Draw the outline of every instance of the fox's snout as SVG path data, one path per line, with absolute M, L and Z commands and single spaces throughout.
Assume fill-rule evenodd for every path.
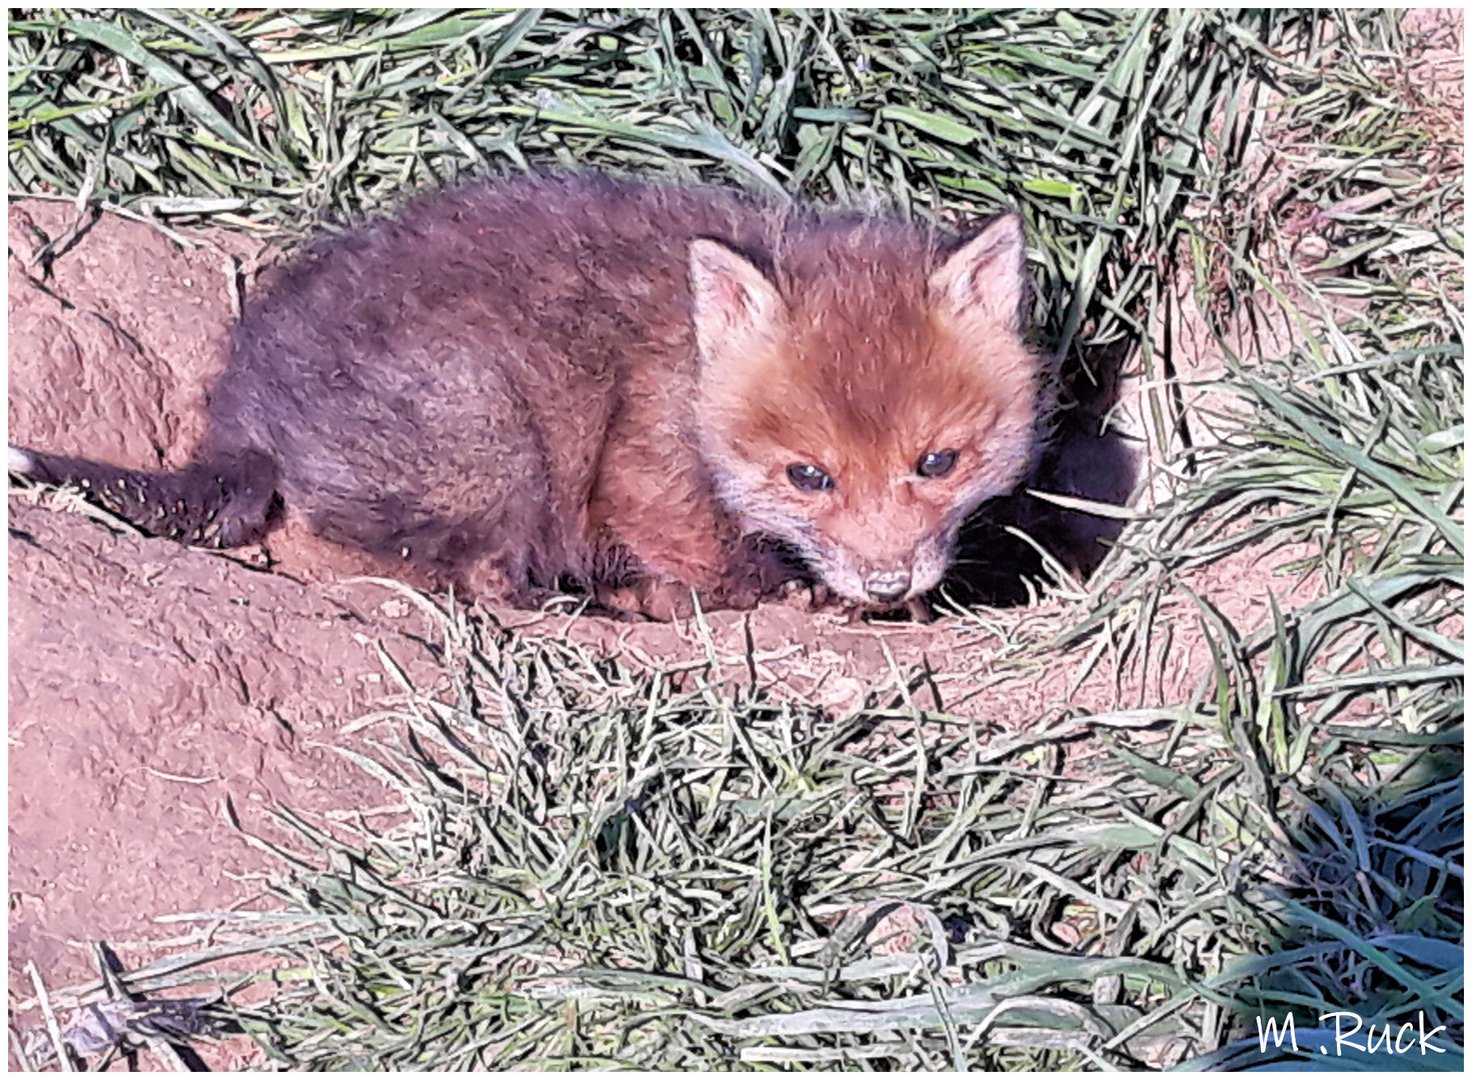
M 809 554 L 828 586 L 851 602 L 863 605 L 897 605 L 927 593 L 939 585 L 952 560 L 953 544 L 948 534 L 943 530 L 939 535 L 929 531 L 906 543 L 887 543 L 877 551 L 870 545 L 836 540 L 830 544 L 821 543 Z

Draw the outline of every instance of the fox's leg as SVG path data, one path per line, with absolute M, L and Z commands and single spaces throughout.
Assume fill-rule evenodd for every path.
M 642 574 L 635 582 L 597 583 L 600 602 L 615 609 L 663 620 L 691 613 L 691 589 L 700 596 L 702 604 L 725 607 L 754 605 L 759 589 L 742 589 L 743 578 L 750 577 L 741 557 L 743 548 L 734 520 L 718 503 L 703 478 L 635 442 L 615 442 L 606 449 L 588 505 L 589 544 L 595 551 L 625 550 L 635 559 Z
M 556 590 L 537 586 L 526 579 L 526 575 L 508 568 L 502 559 L 487 557 L 474 562 L 464 572 L 457 574 L 453 580 L 463 588 L 463 594 L 487 604 L 502 604 L 532 610 L 542 607 L 546 602 L 560 595 Z
M 662 522 L 649 520 L 650 511 L 626 513 L 603 499 L 594 502 L 592 518 L 597 524 L 599 548 L 606 550 L 617 547 L 626 550 L 638 564 L 639 574 L 631 581 L 595 582 L 595 593 L 600 603 L 613 610 L 661 621 L 690 616 L 694 612 L 693 592 L 705 607 L 751 606 L 757 597 L 736 596 L 728 586 L 730 551 L 719 541 L 720 517 L 697 509 L 688 501 L 678 505 L 671 496 L 671 504 L 661 512 Z
M 594 582 L 597 601 L 612 611 L 664 621 L 693 615 L 692 589 L 705 609 L 747 610 L 766 597 L 778 598 L 790 606 L 819 610 L 832 602 L 828 590 L 777 549 L 742 537 L 727 513 L 714 503 L 691 515 L 700 494 L 692 491 L 678 510 L 664 509 L 662 518 L 641 514 L 621 517 L 605 499 L 595 502 L 589 517 L 599 522 L 602 549 L 615 544 L 634 556 L 642 573 L 630 580 L 628 574 L 615 574 L 616 581 Z M 693 542 L 683 546 L 671 542 L 682 538 Z M 651 520 L 663 528 L 646 529 Z

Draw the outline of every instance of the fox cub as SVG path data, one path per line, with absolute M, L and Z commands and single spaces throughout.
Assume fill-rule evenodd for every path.
M 227 364 L 208 396 L 209 430 L 185 470 L 155 474 L 12 448 L 11 471 L 76 485 L 150 532 L 219 547 L 258 541 L 289 513 L 324 538 L 377 556 L 412 579 L 457 586 L 485 598 L 528 604 L 566 587 L 590 591 L 610 607 L 665 618 L 686 608 L 693 590 L 707 606 L 746 606 L 798 575 L 857 607 L 900 606 L 937 586 L 953 558 L 960 524 L 980 503 L 1016 487 L 1034 458 L 1045 364 L 1023 339 L 1024 242 L 1019 218 L 1005 214 L 969 235 L 952 235 L 887 218 L 766 205 L 728 191 L 579 176 L 483 182 L 415 197 L 398 214 L 317 243 L 251 302 L 233 330 Z

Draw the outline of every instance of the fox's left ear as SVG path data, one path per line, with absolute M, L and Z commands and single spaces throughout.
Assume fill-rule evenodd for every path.
M 977 331 L 1002 326 L 1012 330 L 1019 329 L 1027 281 L 1022 221 L 1017 213 L 1007 213 L 991 222 L 979 233 L 946 258 L 929 279 L 930 291 L 938 310 L 957 326 Z

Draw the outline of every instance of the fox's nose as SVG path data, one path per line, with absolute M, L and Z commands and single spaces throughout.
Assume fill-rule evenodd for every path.
M 910 589 L 912 581 L 910 573 L 903 571 L 893 571 L 871 575 L 865 582 L 865 590 L 871 598 L 880 601 L 895 601 L 904 596 Z

